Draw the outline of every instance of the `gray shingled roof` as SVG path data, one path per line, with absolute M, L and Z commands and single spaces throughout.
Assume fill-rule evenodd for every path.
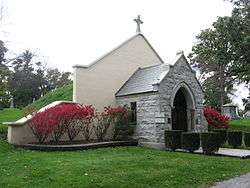
M 156 91 L 158 91 L 154 89 L 153 85 L 159 83 L 165 76 L 168 73 L 169 69 L 169 65 L 167 64 L 158 64 L 160 65 L 149 66 L 151 67 L 140 68 L 130 77 L 124 85 L 120 88 L 116 94 L 116 96 L 121 96 L 135 94 L 149 92 Z

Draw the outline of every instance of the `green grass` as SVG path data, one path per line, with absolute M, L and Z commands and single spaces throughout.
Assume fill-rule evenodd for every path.
M 238 130 L 243 131 L 250 132 L 250 119 L 242 119 L 240 120 L 234 120 L 230 121 L 230 129 L 233 130 Z
M 180 187 L 206 187 L 217 181 L 228 179 L 235 176 L 250 172 L 250 164 L 249 160 L 245 160 L 223 157 L 215 157 L 193 154 L 162 151 L 137 147 L 129 147 L 107 148 L 92 150 L 69 152 L 43 152 L 15 149 L 5 142 L 0 141 L 0 187 L 98 187 L 116 188 L 119 187 Z
M 7 109 L 0 110 L 0 125 L 3 122 L 16 120 L 20 118 L 23 115 L 21 110 L 20 109 L 12 108 L 5 108 Z
M 65 100 L 68 101 L 72 101 L 73 93 L 73 84 L 69 84 L 48 93 L 31 104 L 24 108 L 24 110 L 30 107 L 36 107 L 34 108 L 39 109 L 55 101 Z
M 207 187 L 215 182 L 230 178 L 245 173 L 250 172 L 250 161 L 224 157 L 213 157 L 200 155 L 181 153 L 154 150 L 137 147 L 130 147 L 110 148 L 72 152 L 41 152 L 16 149 L 4 141 L 0 141 L 0 187 L 92 187 Z M 40 108 L 56 100 L 72 100 L 72 85 L 68 85 L 49 93 L 31 105 L 37 108 Z M 5 109 L 0 112 L 0 129 L 1 127 L 1 122 L 18 120 L 22 115 L 22 110 L 16 109 Z M 250 120 L 235 120 L 230 122 L 231 129 L 238 130 L 250 131 Z
M 4 122 L 15 121 L 24 116 L 24 112 L 29 108 L 33 108 L 34 107 L 37 109 L 39 109 L 55 101 L 63 100 L 72 101 L 73 91 L 73 85 L 71 84 L 69 84 L 48 93 L 47 94 L 36 101 L 34 102 L 30 105 L 21 110 L 14 108 L 10 108 L 2 110 L 0 110 L 0 134 L 6 133 L 7 131 L 7 126 L 3 125 L 2 122 Z
M 0 139 L 2 136 L 7 134 L 7 126 L 3 125 L 2 122 L 4 122 L 15 121 L 24 116 L 25 113 L 23 112 L 30 111 L 27 109 L 32 108 L 39 109 L 55 101 L 63 100 L 72 101 L 73 91 L 73 85 L 71 84 L 69 84 L 48 93 L 44 96 L 39 99 L 21 110 L 13 108 L 6 109 L 2 110 L 0 110 Z
M 0 110 L 0 129 L 7 129 L 7 126 L 1 124 L 4 122 L 15 121 L 22 117 L 23 115 L 22 110 L 14 108 L 8 108 L 6 109 Z
M 37 109 L 39 109 L 55 101 L 64 100 L 72 101 L 72 99 L 73 85 L 71 84 L 62 87 L 50 92 L 36 101 L 34 102 L 30 105 L 22 110 L 14 108 L 9 108 L 2 110 L 0 110 L 0 126 L 2 122 L 15 121 L 20 118 L 23 117 L 25 109 L 29 107 L 34 107 Z

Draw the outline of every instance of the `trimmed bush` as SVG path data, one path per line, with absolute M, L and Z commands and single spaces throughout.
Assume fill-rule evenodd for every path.
M 244 135 L 244 142 L 246 147 L 250 147 L 250 132 L 245 132 Z
M 242 132 L 240 131 L 229 131 L 228 134 L 228 144 L 232 146 L 234 148 L 236 148 L 242 145 Z
M 190 152 L 192 152 L 199 149 L 200 145 L 200 134 L 198 133 L 188 132 L 184 132 L 186 133 L 182 133 L 181 141 L 181 145 L 183 149 L 188 150 Z
M 180 149 L 181 147 L 181 135 L 182 131 L 180 130 L 166 130 L 165 133 L 165 144 L 166 148 L 171 149 L 173 151 L 177 150 L 175 149 Z
M 220 144 L 221 146 L 226 143 L 227 139 L 227 130 L 223 129 L 214 129 L 213 132 L 215 132 L 219 133 Z
M 219 138 L 219 133 L 213 132 L 209 132 L 207 133 L 201 133 L 201 143 L 202 149 L 204 154 L 209 155 L 213 154 L 218 151 L 220 146 L 221 140 Z

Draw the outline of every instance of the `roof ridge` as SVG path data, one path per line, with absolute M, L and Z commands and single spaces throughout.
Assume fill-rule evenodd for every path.
M 165 63 L 163 64 L 162 62 L 161 64 L 151 65 L 146 67 L 142 67 L 142 69 L 140 66 L 140 70 L 144 70 L 150 68 L 163 65 L 170 65 Z

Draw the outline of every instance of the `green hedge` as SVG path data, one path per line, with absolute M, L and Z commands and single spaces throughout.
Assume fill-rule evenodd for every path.
M 188 150 L 190 152 L 192 152 L 199 149 L 200 145 L 200 134 L 198 133 L 188 132 L 184 132 L 186 133 L 182 133 L 181 141 L 181 145 L 183 149 Z
M 177 149 L 181 149 L 181 135 L 182 131 L 180 130 L 166 130 L 165 133 L 165 144 L 166 148 L 171 149 L 173 151 Z
M 245 132 L 244 135 L 244 142 L 246 147 L 250 147 L 250 132 Z
M 225 129 L 214 129 L 213 132 L 215 132 L 219 133 L 220 144 L 221 146 L 227 142 L 227 130 Z
M 234 148 L 236 148 L 242 145 L 242 132 L 240 131 L 229 131 L 227 135 L 228 137 L 228 144 L 232 146 Z
M 210 132 L 206 133 L 201 133 L 201 143 L 202 149 L 204 154 L 209 155 L 213 154 L 218 151 L 221 143 L 220 136 L 220 134 L 215 132 Z

